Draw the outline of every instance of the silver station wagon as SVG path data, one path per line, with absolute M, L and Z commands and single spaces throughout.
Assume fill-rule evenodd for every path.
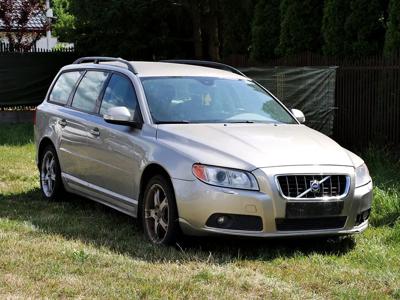
M 86 57 L 62 68 L 54 80 L 43 103 L 36 109 L 35 138 L 42 193 L 45 198 L 51 200 L 60 198 L 67 192 L 81 195 L 141 219 L 146 236 L 155 244 L 172 244 L 181 233 L 191 235 L 226 235 L 256 237 L 270 237 L 340 235 L 359 233 L 367 228 L 372 198 L 372 182 L 367 168 L 363 160 L 324 135 L 303 125 L 305 116 L 298 110 L 289 110 L 267 90 L 232 67 L 216 63 L 199 61 L 130 62 L 118 58 Z

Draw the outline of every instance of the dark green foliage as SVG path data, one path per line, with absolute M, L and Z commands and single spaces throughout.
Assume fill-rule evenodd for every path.
M 275 50 L 279 43 L 280 25 L 280 9 L 279 7 L 281 0 L 259 0 L 256 5 L 254 12 L 254 18 L 252 26 L 252 41 L 251 58 L 257 61 L 263 61 L 275 57 Z
M 385 40 L 384 50 L 385 54 L 389 55 L 395 51 L 398 51 L 400 48 L 400 0 L 391 0 L 389 7 L 389 16 Z
M 385 32 L 384 23 L 384 14 L 385 8 L 382 0 L 351 0 L 350 5 L 350 13 L 346 21 L 345 28 L 345 54 L 352 56 L 364 56 L 378 54 L 382 52 Z
M 325 55 L 345 55 L 345 43 L 344 39 L 345 33 L 345 23 L 349 13 L 350 4 L 349 0 L 325 0 L 323 17 L 322 26 L 323 46 L 322 50 Z
M 281 22 L 280 41 L 277 49 L 277 53 L 282 56 L 290 55 L 306 51 L 318 52 L 321 48 L 321 29 L 323 5 L 323 1 L 319 0 L 283 0 L 281 3 Z
M 217 60 L 239 54 L 247 56 L 250 52 L 252 58 L 257 61 L 264 61 L 277 56 L 286 56 L 308 51 L 313 52 L 322 52 L 327 55 L 339 55 L 362 56 L 381 53 L 383 49 L 388 0 L 241 0 L 237 1 L 225 0 L 106 0 L 93 1 L 85 0 L 54 0 L 53 5 L 57 20 L 53 28 L 60 41 L 75 42 L 77 50 L 87 54 L 119 56 L 136 59 L 191 58 L 210 59 Z M 400 25 L 399 0 L 392 0 L 385 49 L 390 52 L 400 47 Z
M 232 54 L 248 54 L 251 41 L 251 22 L 254 8 L 252 0 L 230 1 L 232 0 L 221 0 L 221 23 L 222 51 L 223 57 L 226 57 Z
M 78 50 L 88 54 L 120 56 L 127 58 L 142 59 L 187 58 L 204 58 L 219 60 L 221 52 L 226 56 L 233 54 L 247 54 L 250 43 L 251 22 L 253 7 L 253 0 L 232 1 L 224 0 L 215 1 L 193 0 L 115 0 L 107 1 L 72 0 L 72 10 L 75 16 L 76 40 Z
M 120 56 L 131 59 L 156 59 L 172 56 L 177 56 L 184 52 L 186 32 L 190 27 L 187 23 L 188 18 L 182 18 L 181 6 L 175 6 L 173 2 L 160 0 L 101 0 L 97 1 L 81 0 L 72 0 L 72 10 L 76 18 L 76 44 L 78 51 L 88 54 Z

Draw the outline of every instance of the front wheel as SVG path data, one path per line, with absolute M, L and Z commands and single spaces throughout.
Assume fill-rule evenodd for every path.
M 40 158 L 40 184 L 43 197 L 47 200 L 53 200 L 61 198 L 65 194 L 64 190 L 61 177 L 61 172 L 59 163 L 57 155 L 55 149 L 51 146 L 47 146 L 42 153 L 43 153 Z
M 168 245 L 172 244 L 176 241 L 179 231 L 178 214 L 174 195 L 172 187 L 168 180 L 167 180 L 162 176 L 157 175 L 151 179 L 148 183 L 144 193 L 142 209 L 142 220 L 145 233 L 148 238 L 153 244 Z

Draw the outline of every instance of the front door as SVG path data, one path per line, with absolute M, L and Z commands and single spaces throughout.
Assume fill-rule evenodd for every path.
M 104 121 L 102 116 L 106 113 L 109 108 L 117 106 L 125 106 L 130 110 L 133 116 L 138 109 L 138 103 L 135 91 L 131 80 L 123 75 L 115 73 L 111 77 L 105 90 L 103 98 L 100 105 L 99 114 L 95 117 L 90 119 L 90 127 L 97 133 L 91 135 L 88 140 L 90 156 L 90 166 L 87 172 L 87 178 L 88 182 L 94 185 L 103 196 L 108 197 L 108 201 L 115 206 L 122 207 L 129 210 L 136 209 L 138 190 L 138 177 L 140 165 L 144 156 L 144 143 L 141 137 L 141 130 L 126 126 L 109 124 Z

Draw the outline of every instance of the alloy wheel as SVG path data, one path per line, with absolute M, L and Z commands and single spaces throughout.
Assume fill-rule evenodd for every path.
M 169 203 L 167 195 L 165 191 L 161 185 L 157 184 L 153 184 L 150 188 L 146 196 L 145 203 L 145 212 L 145 221 L 146 229 L 151 240 L 155 243 L 162 243 L 166 236 L 168 232 L 169 220 Z
M 51 197 L 53 194 L 56 187 L 56 161 L 52 151 L 47 151 L 42 160 L 41 171 L 40 177 L 41 175 L 42 190 L 46 197 Z

